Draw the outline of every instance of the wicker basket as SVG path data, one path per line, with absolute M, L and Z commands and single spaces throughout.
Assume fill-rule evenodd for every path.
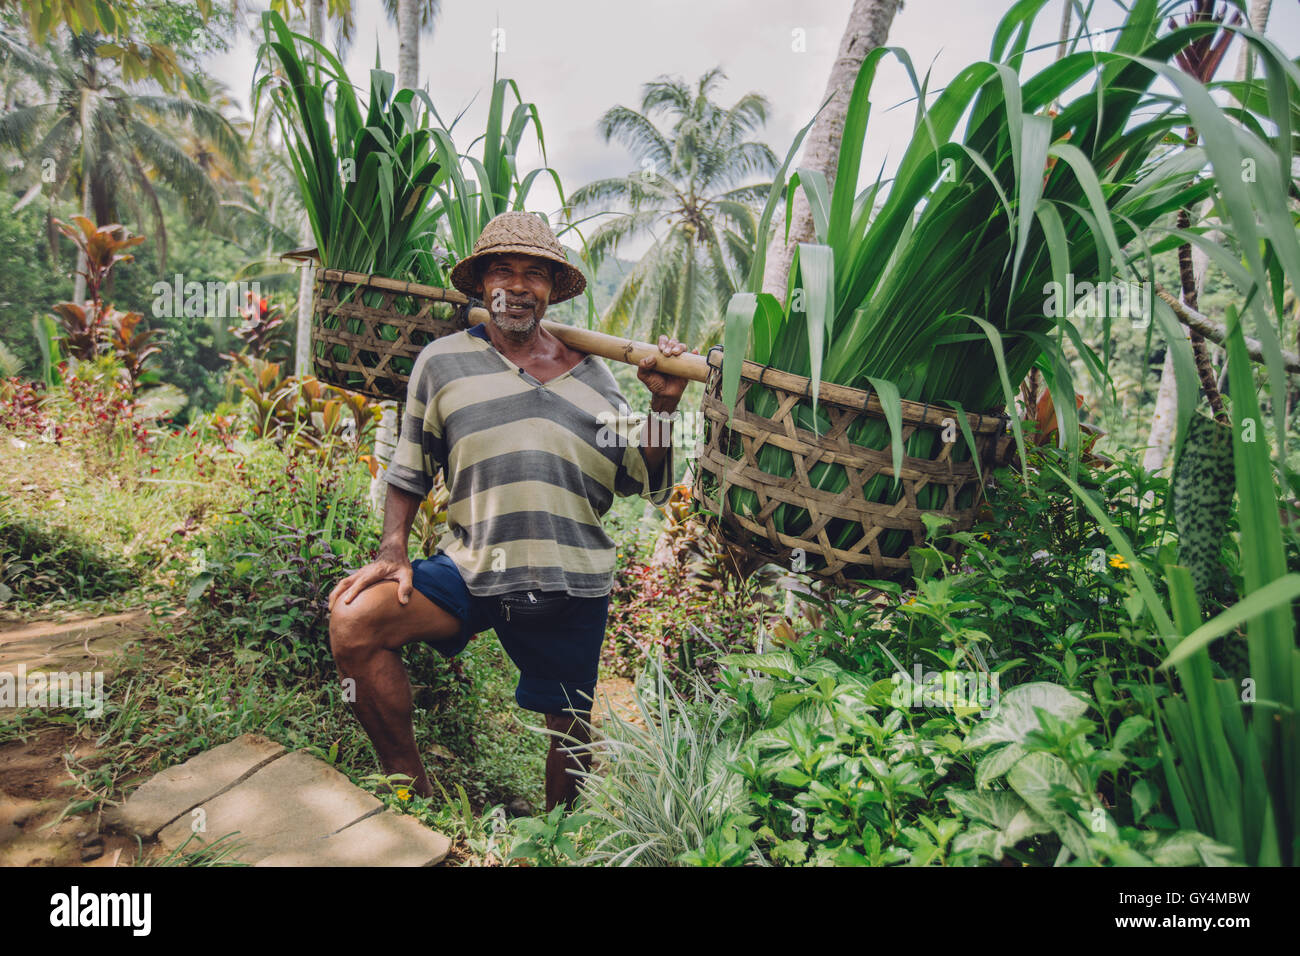
M 377 399 L 405 402 L 410 373 L 421 350 L 432 340 L 466 328 L 469 299 L 457 290 L 397 281 L 379 276 L 325 269 L 316 273 L 313 309 L 312 354 L 315 374 L 321 381 Z
M 796 568 L 842 586 L 864 579 L 887 579 L 910 573 L 909 547 L 925 542 L 924 511 L 952 519 L 950 530 L 968 530 L 979 506 L 979 477 L 973 461 L 953 461 L 954 449 L 968 450 L 953 410 L 906 401 L 901 404 L 904 443 L 920 428 L 956 436 L 956 441 L 936 441 L 937 452 L 932 459 L 904 457 L 896 486 L 888 437 L 879 450 L 852 443 L 849 430 L 865 419 L 885 422 L 884 411 L 874 393 L 827 383 L 820 385 L 818 405 L 828 424 L 820 436 L 795 424 L 801 406 L 811 411 L 810 379 L 744 362 L 736 410 L 730 422 L 721 395 L 721 351 L 713 350 L 708 358 L 711 367 L 703 401 L 705 435 L 696 469 L 694 493 L 700 508 L 721 518 L 716 529 L 721 539 L 751 567 L 764 560 Z M 967 415 L 984 473 L 1006 455 L 1005 415 Z M 759 466 L 759 452 L 767 445 L 787 452 L 792 474 L 784 476 L 767 472 Z M 766 418 L 745 409 L 745 393 L 760 385 L 776 398 L 776 412 Z M 815 487 L 808 476 L 819 463 L 841 471 L 847 482 L 839 493 Z M 748 489 L 757 501 L 751 513 L 738 515 L 732 508 L 732 488 Z M 789 523 L 807 525 L 793 535 L 778 531 L 775 515 L 784 504 L 786 514 L 800 516 Z M 867 499 L 863 487 L 880 475 L 888 479 L 886 493 L 874 495 L 890 504 Z M 718 497 L 725 470 L 726 499 Z M 924 508 L 918 499 L 934 499 Z

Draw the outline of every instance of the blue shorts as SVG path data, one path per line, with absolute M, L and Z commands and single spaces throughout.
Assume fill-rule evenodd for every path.
M 557 591 L 524 591 L 491 596 L 475 596 L 469 592 L 454 562 L 440 551 L 432 557 L 413 561 L 413 588 L 462 622 L 462 633 L 456 638 L 429 643 L 447 659 L 459 654 L 477 633 L 492 628 L 504 649 L 521 673 L 515 698 L 522 708 L 546 714 L 562 714 L 571 709 L 584 714 L 589 712 L 594 695 L 609 606 L 609 595 L 593 598 L 576 597 Z

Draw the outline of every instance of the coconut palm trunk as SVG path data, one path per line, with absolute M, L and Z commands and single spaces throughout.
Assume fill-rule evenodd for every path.
M 821 102 L 830 101 L 809 132 L 800 166 L 820 171 L 825 175 L 828 188 L 833 187 L 849 102 L 854 82 L 868 53 L 886 42 L 892 22 L 901 4 L 900 0 L 855 0 Z M 763 289 L 784 301 L 788 276 L 797 243 L 811 241 L 815 235 L 811 210 L 803 190 L 796 190 L 791 217 L 788 244 L 784 240 L 784 230 L 778 227 L 771 242 L 763 284 Z
M 81 103 L 81 147 L 82 151 L 81 164 L 82 184 L 81 215 L 94 221 L 95 217 L 92 207 L 91 186 L 91 170 L 93 161 L 89 139 L 86 134 L 90 123 L 90 90 L 93 82 L 87 82 L 87 88 L 82 90 Z M 74 280 L 74 292 L 73 301 L 79 304 L 84 301 L 86 293 L 86 279 L 84 274 L 88 265 L 84 251 L 79 249 Z M 93 62 L 87 65 L 88 71 L 94 69 Z
M 419 61 L 419 52 L 418 48 L 420 25 L 416 0 L 397 0 L 398 64 L 398 85 L 403 88 L 415 89 L 418 85 Z
M 1144 467 L 1151 472 L 1159 471 L 1164 467 L 1173 443 L 1176 420 L 1177 396 L 1172 347 L 1166 351 L 1144 459 Z M 1260 33 L 1264 33 L 1271 10 L 1271 0 L 1255 0 L 1250 4 L 1249 17 L 1251 28 Z M 1199 245 L 1192 249 L 1192 261 L 1196 295 L 1203 289 L 1208 263 L 1208 256 Z M 1236 79 L 1243 82 L 1251 73 L 1251 47 L 1243 43 L 1237 63 Z M 1221 231 L 1213 230 L 1207 237 L 1211 242 L 1220 243 L 1225 239 Z M 1208 213 L 1211 204 L 1207 201 L 1201 212 L 1202 216 Z M 1180 323 L 1179 330 L 1182 335 L 1189 336 L 1188 330 Z

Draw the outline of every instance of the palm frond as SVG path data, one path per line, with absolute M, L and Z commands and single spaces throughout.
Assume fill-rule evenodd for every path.
M 614 139 L 626 146 L 636 159 L 650 161 L 657 170 L 665 171 L 672 165 L 672 148 L 663 135 L 645 115 L 621 106 L 615 106 L 605 112 L 598 121 L 597 130 L 606 142 Z

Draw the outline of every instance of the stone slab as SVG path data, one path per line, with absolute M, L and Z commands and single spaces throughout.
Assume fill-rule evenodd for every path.
M 201 804 L 201 818 L 188 814 L 159 831 L 159 841 L 168 851 L 181 846 L 194 832 L 195 838 L 185 852 L 216 841 L 229 834 L 235 834 L 227 843 L 239 846 L 230 856 L 251 864 L 280 851 L 296 849 L 305 842 L 325 837 L 383 809 L 382 801 L 354 786 L 348 778 L 320 760 L 301 752 L 293 752 L 270 762 L 236 786 Z M 204 828 L 195 834 L 193 827 L 200 819 Z
M 381 813 L 366 818 L 325 838 L 308 841 L 297 847 L 270 854 L 256 863 L 258 867 L 345 866 L 368 867 L 423 867 L 436 865 L 448 855 L 451 843 L 447 837 L 422 825 L 413 818 L 386 809 Z
M 257 734 L 245 734 L 235 740 L 200 754 L 183 763 L 164 770 L 136 789 L 123 805 L 111 809 L 105 814 L 110 823 L 124 827 L 145 838 L 152 838 L 171 822 L 176 821 L 189 833 L 190 811 L 236 785 L 285 753 L 281 745 Z

